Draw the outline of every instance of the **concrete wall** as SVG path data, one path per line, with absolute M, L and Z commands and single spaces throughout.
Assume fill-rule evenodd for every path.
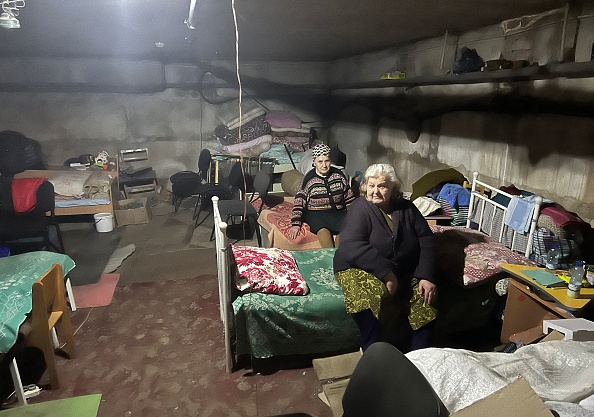
M 334 93 L 338 116 L 328 137 L 332 144 L 338 143 L 347 156 L 347 172 L 363 171 L 370 163 L 385 162 L 393 164 L 406 192 L 412 190 L 412 183 L 428 172 L 453 166 L 470 179 L 473 171 L 478 171 L 485 180 L 498 186 L 511 184 L 535 192 L 559 202 L 588 221 L 594 219 L 594 118 L 582 107 L 593 99 L 594 78 L 568 79 L 560 78 L 552 80 L 465 85 L 428 86 L 388 90 L 395 99 L 382 105 L 385 95 L 367 90 L 341 90 Z M 542 15 L 507 22 L 481 30 L 422 41 L 402 48 L 345 59 L 332 63 L 331 83 L 339 83 L 377 80 L 383 71 L 395 66 L 409 76 L 446 74 L 461 46 L 474 47 L 485 60 L 501 58 L 524 59 L 541 64 L 553 63 L 561 56 L 573 55 L 577 43 L 584 50 L 592 45 L 593 21 L 585 14 L 587 10 L 572 11 L 566 30 L 566 38 L 563 49 L 561 39 L 564 11 L 558 10 Z M 503 97 L 513 109 L 500 108 L 493 97 Z M 526 108 L 514 103 L 514 97 L 529 104 Z M 411 114 L 416 123 L 410 124 Z
M 180 170 L 196 170 L 198 155 L 203 146 L 215 151 L 219 144 L 214 134 L 220 106 L 206 103 L 195 88 L 200 69 L 191 65 L 168 65 L 163 68 L 164 79 L 156 76 L 155 63 L 145 66 L 135 62 L 106 63 L 114 76 L 94 80 L 92 74 L 83 70 L 92 66 L 75 61 L 59 63 L 53 60 L 49 66 L 48 60 L 29 60 L 25 62 L 0 63 L 13 69 L 13 84 L 9 84 L 10 76 L 3 82 L 5 89 L 24 87 L 32 91 L 0 91 L 0 130 L 14 130 L 40 141 L 47 162 L 60 164 L 70 157 L 106 150 L 113 156 L 121 149 L 148 147 L 151 163 L 160 178 L 166 178 Z M 308 85 L 326 83 L 326 63 L 282 63 L 241 65 L 240 73 L 247 78 L 269 82 L 272 88 L 289 81 Z M 292 111 L 304 120 L 320 120 L 315 103 L 297 96 L 283 96 L 279 90 L 277 98 L 266 98 L 259 100 L 266 108 Z M 213 99 L 215 94 L 221 97 L 237 97 L 237 90 L 233 88 L 207 88 L 204 94 Z M 131 92 L 125 92 L 132 86 L 126 82 L 132 69 L 139 69 L 137 77 L 149 81 L 135 83 Z M 48 74 L 40 78 L 35 75 L 35 65 L 55 72 L 55 76 Z M 214 67 L 233 68 L 233 63 L 215 63 Z M 60 75 L 60 68 L 80 69 Z M 210 78 L 209 82 L 221 84 L 221 80 Z M 26 68 L 25 73 L 19 76 L 18 68 Z M 257 95 L 258 91 L 250 90 L 246 92 Z M 118 78 L 118 74 L 128 74 L 124 77 Z M 151 71 L 140 71 L 147 68 Z

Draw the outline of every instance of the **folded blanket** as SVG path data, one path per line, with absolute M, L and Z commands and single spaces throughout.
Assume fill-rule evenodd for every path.
M 266 119 L 270 124 L 274 128 L 288 128 L 299 129 L 302 127 L 300 118 L 295 115 L 291 113 L 280 110 L 271 110 L 266 115 Z
M 215 134 L 222 145 L 226 146 L 238 144 L 251 141 L 261 136 L 270 134 L 270 126 L 263 115 L 255 118 L 241 127 L 241 133 L 239 129 L 228 129 L 225 125 L 220 125 L 215 128 Z
M 93 171 L 91 175 L 86 180 L 83 187 L 83 191 L 86 197 L 94 199 L 99 198 L 109 198 L 109 192 L 111 184 L 111 179 L 107 173 L 100 171 Z
M 270 145 L 272 141 L 272 137 L 269 135 L 264 135 L 248 142 L 241 143 L 233 145 L 223 146 L 222 149 L 223 152 L 233 154 L 237 154 L 243 151 L 244 152 L 261 144 L 267 144 L 267 148 L 259 152 L 264 152 L 270 149 Z M 263 147 L 259 147 L 259 149 L 263 149 Z
M 231 130 L 239 127 L 239 108 L 237 100 L 235 100 L 223 104 L 219 107 L 219 111 L 216 117 L 222 125 Z M 242 100 L 242 123 L 245 124 L 257 117 L 265 115 L 265 109 L 261 107 L 258 103 L 251 99 Z
M 272 132 L 278 133 L 277 137 L 278 136 L 299 136 L 303 135 L 308 136 L 310 135 L 311 128 L 287 128 L 271 127 Z

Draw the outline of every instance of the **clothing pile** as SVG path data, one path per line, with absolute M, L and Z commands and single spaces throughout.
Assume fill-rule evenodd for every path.
M 459 172 L 452 168 L 433 171 L 423 176 L 412 185 L 413 192 L 410 198 L 424 216 L 435 214 L 445 214 L 452 217 L 452 226 L 465 225 L 468 215 L 468 210 L 470 199 L 470 191 L 462 186 L 467 179 Z
M 576 214 L 568 211 L 561 204 L 545 199 L 541 206 L 533 241 L 531 258 L 540 264 L 545 264 L 547 253 L 553 244 L 557 244 L 560 251 L 559 267 L 566 269 L 572 266 L 576 260 L 584 260 L 589 263 L 594 263 L 594 231 L 591 226 Z M 523 205 L 529 205 L 531 200 L 535 195 L 528 191 L 518 189 L 513 184 L 499 188 L 515 197 L 510 199 L 498 193 L 493 199 L 508 208 L 508 213 L 522 213 L 525 209 L 518 203 L 527 202 Z M 527 216 L 511 215 L 510 226 Z M 518 200 L 517 205 L 513 208 L 514 200 Z

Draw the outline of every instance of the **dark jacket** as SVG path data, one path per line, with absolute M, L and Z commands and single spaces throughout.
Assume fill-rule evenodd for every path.
M 409 280 L 413 277 L 430 281 L 435 283 L 435 254 L 433 234 L 425 219 L 413 203 L 407 200 L 398 200 L 393 204 L 394 208 L 392 215 L 395 231 L 391 231 L 381 210 L 374 204 L 369 202 L 363 198 L 359 198 L 350 205 L 340 235 L 340 243 L 334 258 L 334 273 L 352 268 L 358 268 L 366 271 L 382 280 L 391 270 L 395 273 L 399 280 L 405 279 Z

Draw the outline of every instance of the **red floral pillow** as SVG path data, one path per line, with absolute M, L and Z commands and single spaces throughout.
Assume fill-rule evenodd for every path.
M 235 281 L 238 289 L 272 294 L 287 295 L 305 295 L 309 294 L 309 288 L 299 271 L 296 262 L 289 251 L 276 248 L 264 248 L 232 245 L 234 260 L 237 266 L 238 274 Z

